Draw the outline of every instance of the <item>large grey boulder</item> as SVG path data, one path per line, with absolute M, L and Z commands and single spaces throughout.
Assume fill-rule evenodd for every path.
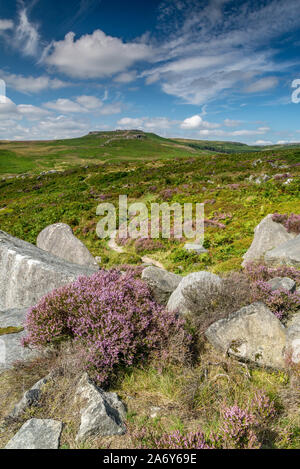
M 5 447 L 5 449 L 58 449 L 62 427 L 62 423 L 58 421 L 50 419 L 36 419 L 34 418 L 27 421 Z
M 298 236 L 280 245 L 274 249 L 270 250 L 266 253 L 264 258 L 266 263 L 270 265 L 288 265 L 293 266 L 300 267 L 300 234 Z
M 69 225 L 62 223 L 57 223 L 47 227 L 42 231 L 40 233 L 37 238 L 37 246 L 41 249 L 61 258 L 73 263 L 85 266 L 94 267 L 99 267 L 95 259 L 84 244 L 79 239 L 74 236 L 72 229 Z
M 182 276 L 174 274 L 162 269 L 158 268 L 154 266 L 149 266 L 144 269 L 142 273 L 142 278 L 149 286 L 153 293 L 154 298 L 159 304 L 166 305 L 170 297 L 173 292 L 178 286 L 182 280 Z
M 254 238 L 252 243 L 249 249 L 243 257 L 244 260 L 241 266 L 245 266 L 248 262 L 257 261 L 261 260 L 266 252 L 277 247 L 286 242 L 296 237 L 294 233 L 289 233 L 282 224 L 274 222 L 272 219 L 273 215 L 269 214 L 257 225 L 254 231 Z
M 33 406 L 37 406 L 41 398 L 42 394 L 43 387 L 50 381 L 52 375 L 48 375 L 40 380 L 36 383 L 27 391 L 26 391 L 21 399 L 15 406 L 13 411 L 8 415 L 13 418 L 17 418 L 21 416 L 27 409 Z
M 294 314 L 288 325 L 287 332 L 287 352 L 292 362 L 297 365 L 300 363 L 300 313 Z
M 222 280 L 216 275 L 206 271 L 200 271 L 188 275 L 184 277 L 170 297 L 167 305 L 167 309 L 172 312 L 177 312 L 184 315 L 187 314 L 201 312 L 201 307 L 205 302 L 208 295 L 218 293 L 222 287 Z
M 126 410 L 124 405 L 115 393 L 105 392 L 94 384 L 85 372 L 78 385 L 76 390 L 74 402 L 80 406 L 81 420 L 80 427 L 76 439 L 79 441 L 84 440 L 92 436 L 101 436 L 122 435 L 126 433 L 126 428 L 124 424 L 124 420 L 126 416 Z
M 96 272 L 96 269 L 77 265 L 70 263 L 42 250 L 35 246 L 12 236 L 0 230 L 0 310 L 6 310 L 12 308 L 22 308 L 27 306 L 31 306 L 37 303 L 39 299 L 52 290 L 72 282 L 81 276 L 89 276 Z
M 295 292 L 296 288 L 296 283 L 294 280 L 287 277 L 275 277 L 268 281 L 267 284 L 271 287 L 271 291 L 281 290 L 285 290 L 291 292 L 291 293 Z
M 286 329 L 264 303 L 255 303 L 247 306 L 232 314 L 227 318 L 213 323 L 207 330 L 205 334 L 209 342 L 217 349 L 234 357 L 257 364 L 257 365 L 280 369 L 285 367 Z
M 14 328 L 23 327 L 24 325 L 28 308 L 22 308 L 18 309 L 14 308 L 6 311 L 0 311 L 0 328 L 5 328 L 12 327 Z
M 4 371 L 8 369 L 12 368 L 15 362 L 31 360 L 39 355 L 39 352 L 36 350 L 32 350 L 28 348 L 24 348 L 21 343 L 22 339 L 27 335 L 25 331 L 24 332 L 2 335 L 0 335 L 0 374 Z

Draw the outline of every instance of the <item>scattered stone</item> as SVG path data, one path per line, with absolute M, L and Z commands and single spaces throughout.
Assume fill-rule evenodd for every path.
M 52 378 L 50 374 L 40 380 L 35 384 L 31 388 L 31 389 L 25 392 L 22 398 L 15 406 L 13 411 L 8 415 L 13 418 L 17 418 L 21 416 L 27 409 L 33 406 L 37 406 L 41 398 L 42 394 L 42 389 Z
M 69 225 L 62 223 L 57 223 L 47 227 L 37 236 L 37 246 L 41 249 L 69 262 L 83 266 L 94 267 L 98 266 L 97 262 L 83 243 L 79 239 L 74 236 L 72 229 Z
M 270 265 L 283 265 L 300 266 L 300 234 L 293 239 L 290 240 L 267 252 L 266 253 L 264 258 L 266 263 Z
M 271 291 L 280 290 L 278 289 L 286 290 L 292 293 L 295 292 L 296 288 L 296 282 L 293 280 L 287 277 L 275 277 L 268 281 L 267 284 L 271 287 Z
M 227 318 L 213 323 L 207 330 L 205 334 L 207 339 L 216 349 L 242 360 L 250 362 L 261 366 L 265 366 L 277 369 L 281 369 L 285 367 L 286 329 L 264 303 L 255 303 L 247 306 L 232 314 Z
M 216 291 L 222 287 L 222 280 L 217 275 L 204 271 L 200 271 L 188 275 L 184 277 L 170 297 L 167 305 L 167 309 L 172 312 L 177 312 L 184 315 L 195 312 L 198 310 L 208 294 Z
M 198 254 L 208 253 L 207 252 L 209 251 L 202 246 L 204 245 L 191 243 L 186 243 L 184 247 L 184 249 L 190 252 L 194 252 Z
M 126 416 L 126 410 L 124 405 L 115 393 L 105 392 L 94 384 L 85 372 L 77 387 L 75 397 L 75 402 L 81 406 L 81 424 L 76 439 L 79 441 L 84 440 L 91 436 L 103 436 L 122 435 L 126 433 L 126 428 L 124 424 L 124 420 Z
M 152 291 L 155 299 L 159 304 L 166 305 L 171 295 L 178 286 L 182 280 L 182 276 L 171 273 L 167 271 L 154 266 L 149 266 L 144 269 L 142 273 L 142 279 L 148 284 Z
M 160 415 L 161 409 L 161 408 L 156 406 L 152 406 L 151 408 L 150 406 L 150 418 L 151 418 L 155 419 L 154 418 L 158 417 L 159 413 Z
M 254 231 L 254 238 L 250 248 L 243 257 L 244 260 L 241 266 L 245 266 L 249 262 L 261 260 L 266 252 L 277 247 L 286 242 L 293 239 L 296 235 L 288 232 L 282 224 L 274 222 L 272 219 L 273 215 L 269 213 L 257 226 Z
M 265 175 L 260 176 L 257 178 L 256 178 L 254 182 L 259 185 L 270 180 L 270 176 L 267 175 L 267 174 L 263 174 Z
M 96 268 L 89 268 L 70 263 L 42 250 L 31 244 L 14 237 L 0 230 L 0 310 L 7 310 L 11 308 L 20 308 L 32 306 L 38 302 L 41 297 L 53 290 L 74 281 L 81 276 L 89 276 L 96 272 Z
M 62 423 L 58 421 L 50 419 L 38 419 L 34 418 L 27 421 L 5 447 L 5 449 L 58 449 L 59 445 L 60 437 L 62 430 Z

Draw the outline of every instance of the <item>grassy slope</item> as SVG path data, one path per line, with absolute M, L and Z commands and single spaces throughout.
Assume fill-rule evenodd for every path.
M 256 146 L 251 147 L 242 143 L 177 139 L 165 139 L 154 134 L 135 131 L 117 131 L 113 132 L 100 132 L 95 135 L 88 135 L 81 138 L 51 141 L 0 142 L 0 174 L 18 174 L 30 172 L 36 173 L 51 169 L 64 169 L 75 166 L 89 164 L 98 161 L 120 162 L 121 161 L 152 160 L 172 159 L 178 157 L 186 157 L 190 155 L 199 156 L 220 153 L 234 153 L 257 152 L 262 151 L 262 147 Z M 141 139 L 132 138 L 135 134 L 142 135 Z M 263 147 L 264 151 L 270 151 L 273 147 Z M 275 149 L 284 147 L 274 147 Z
M 38 234 L 47 225 L 58 222 L 65 222 L 72 226 L 77 236 L 85 242 L 94 255 L 102 256 L 104 264 L 110 265 L 122 262 L 138 262 L 140 254 L 150 254 L 164 263 L 166 267 L 178 272 L 187 272 L 208 268 L 216 272 L 231 270 L 240 266 L 242 256 L 251 244 L 254 227 L 266 214 L 276 212 L 299 212 L 300 188 L 299 182 L 300 168 L 297 164 L 300 160 L 300 149 L 240 154 L 195 155 L 170 159 L 134 161 L 102 162 L 85 168 L 81 167 L 56 174 L 9 179 L 0 183 L 0 227 L 7 232 L 34 243 Z M 155 202 L 208 202 L 205 206 L 205 216 L 209 219 L 217 219 L 221 216 L 220 222 L 226 225 L 225 229 L 207 226 L 205 236 L 205 245 L 209 250 L 208 254 L 201 256 L 186 253 L 182 248 L 183 244 L 175 241 L 161 240 L 164 247 L 158 249 L 154 246 L 149 251 L 135 252 L 135 247 L 131 245 L 127 246 L 128 253 L 120 256 L 108 250 L 105 241 L 97 239 L 95 227 L 99 220 L 96 216 L 96 207 L 103 200 L 117 204 L 119 194 L 127 194 L 130 202 L 136 201 Z M 273 180 L 257 185 L 246 180 L 251 175 L 257 176 L 265 172 L 270 176 L 287 171 L 293 178 L 293 182 L 286 186 L 283 180 Z M 164 193 L 167 188 L 171 194 Z

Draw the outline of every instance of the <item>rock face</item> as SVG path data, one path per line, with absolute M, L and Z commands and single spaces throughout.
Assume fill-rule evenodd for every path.
M 99 435 L 103 436 L 122 435 L 126 432 L 126 429 L 123 421 L 126 416 L 126 410 L 124 405 L 115 393 L 105 392 L 94 384 L 85 372 L 81 379 L 76 390 L 75 398 L 75 402 L 81 406 L 81 422 L 78 434 L 77 435 L 77 441 L 83 440 L 91 436 Z
M 0 336 L 0 373 L 6 370 L 11 368 L 15 362 L 20 361 L 26 361 L 35 358 L 40 354 L 35 350 L 31 350 L 27 348 L 22 347 L 21 340 L 26 336 L 26 332 L 24 331 L 19 333 L 9 334 Z
M 300 313 L 298 313 L 293 316 L 289 324 L 289 326 L 287 330 L 287 351 L 290 355 L 291 361 L 295 364 L 299 364 L 300 362 Z
M 264 258 L 266 263 L 270 265 L 289 265 L 299 267 L 300 265 L 300 234 L 296 237 L 286 242 L 271 250 L 266 253 Z
M 152 290 L 154 298 L 159 304 L 166 305 L 170 297 L 173 292 L 178 286 L 182 280 L 182 276 L 174 274 L 153 266 L 149 266 L 144 269 L 142 273 L 142 277 Z
M 167 305 L 167 309 L 172 312 L 177 312 L 184 315 L 201 310 L 201 305 L 205 301 L 205 297 L 209 294 L 218 291 L 222 286 L 222 280 L 216 275 L 205 271 L 201 271 L 190 274 L 183 278 L 183 279 L 170 297 Z
M 24 324 L 28 308 L 22 308 L 20 309 L 12 309 L 5 311 L 0 311 L 0 328 L 17 327 L 22 327 Z
M 62 424 L 61 422 L 49 419 L 36 419 L 34 418 L 27 421 L 13 438 L 9 442 L 4 449 L 58 449 L 60 437 L 62 429 Z
M 251 362 L 261 366 L 281 369 L 285 367 L 286 331 L 284 327 L 271 311 L 262 303 L 256 303 L 247 306 L 232 314 L 228 318 L 216 322 L 209 327 L 205 334 L 209 342 L 217 349 L 243 360 Z
M 284 226 L 279 223 L 274 222 L 272 219 L 273 214 L 268 214 L 257 226 L 254 231 L 254 238 L 250 248 L 243 257 L 244 260 L 241 266 L 245 266 L 248 262 L 257 261 L 263 259 L 265 253 L 277 247 L 286 242 L 295 238 L 295 235 L 291 233 L 288 233 Z
M 22 308 L 36 304 L 41 297 L 54 289 L 67 284 L 75 280 L 80 276 L 88 276 L 93 274 L 97 270 L 67 262 L 28 243 L 17 238 L 13 237 L 0 230 L 0 310 L 6 310 L 12 308 Z
M 16 405 L 13 410 L 10 414 L 10 417 L 14 418 L 18 418 L 24 412 L 29 408 L 37 405 L 40 399 L 42 394 L 42 390 L 43 386 L 47 384 L 52 377 L 48 376 L 43 378 L 36 383 L 31 389 L 25 392 L 22 398 Z
M 69 225 L 62 223 L 58 223 L 46 227 L 38 236 L 37 241 L 37 245 L 39 248 L 67 261 L 72 263 L 90 267 L 97 267 L 98 265 L 95 259 L 83 243 L 79 239 L 74 236 L 71 228 Z
M 267 282 L 270 287 L 271 287 L 271 291 L 274 291 L 279 289 L 286 290 L 293 293 L 296 289 L 296 282 L 293 280 L 287 277 L 277 277 L 273 278 Z

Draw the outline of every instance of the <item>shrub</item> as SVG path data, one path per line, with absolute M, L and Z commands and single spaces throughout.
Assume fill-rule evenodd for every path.
M 266 394 L 262 392 L 258 392 L 251 401 L 249 407 L 243 409 L 237 405 L 229 406 L 223 406 L 221 409 L 220 422 L 216 433 L 207 435 L 200 429 L 196 432 L 190 432 L 185 434 L 177 430 L 169 433 L 166 432 L 160 435 L 149 433 L 144 429 L 139 433 L 133 436 L 137 439 L 142 440 L 141 448 L 172 449 L 254 449 L 261 448 L 264 432 L 271 420 L 275 418 L 276 412 L 274 402 L 270 400 Z
M 300 303 L 300 294 L 297 292 L 292 293 L 282 289 L 280 289 L 273 291 L 267 281 L 276 277 L 288 277 L 294 280 L 298 286 L 300 283 L 300 271 L 292 267 L 287 266 L 273 267 L 269 267 L 265 265 L 256 263 L 248 263 L 245 268 L 245 272 L 251 283 L 251 302 L 260 301 L 265 303 L 275 315 L 279 319 L 283 322 L 286 322 L 290 315 L 298 312 Z
M 35 306 L 29 310 L 26 325 L 28 332 L 23 345 L 42 346 L 55 343 L 58 339 L 65 338 L 73 339 L 79 348 L 85 366 L 98 383 L 102 384 L 117 373 L 121 367 L 129 366 L 156 354 L 161 349 L 167 350 L 167 344 L 171 337 L 183 331 L 184 320 L 176 318 L 174 314 L 167 312 L 153 300 L 148 286 L 142 281 L 136 277 L 136 272 L 129 270 L 122 274 L 116 270 L 98 272 L 91 277 L 81 277 L 76 282 L 54 291 L 46 296 Z M 187 347 L 191 339 L 188 335 L 184 334 L 183 342 Z
M 280 289 L 273 291 L 269 284 L 265 282 L 261 281 L 257 281 L 252 284 L 252 302 L 261 301 L 265 303 L 279 320 L 285 322 L 290 316 L 298 311 L 300 306 L 300 294 L 297 292 L 291 293 L 284 289 Z
M 300 214 L 296 214 L 292 213 L 289 217 L 287 214 L 280 215 L 282 214 L 275 213 L 272 218 L 274 222 L 275 222 L 283 224 L 289 233 L 293 233 L 300 234 Z

